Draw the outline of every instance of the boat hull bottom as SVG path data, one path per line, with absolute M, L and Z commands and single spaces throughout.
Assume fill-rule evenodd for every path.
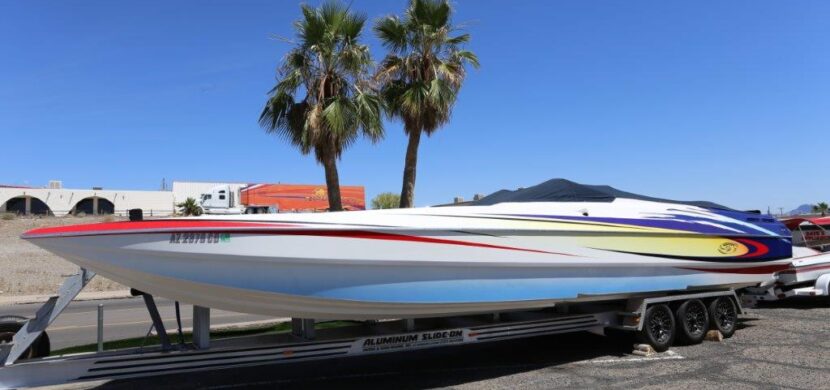
M 326 320 L 370 320 L 400 318 L 419 318 L 478 314 L 549 308 L 560 304 L 611 301 L 664 295 L 671 292 L 709 291 L 723 289 L 734 289 L 757 285 L 757 281 L 740 284 L 732 283 L 719 286 L 710 285 L 705 287 L 651 292 L 585 295 L 570 299 L 531 300 L 491 302 L 428 303 L 378 302 L 319 298 L 245 289 L 221 285 L 203 283 L 157 275 L 100 263 L 87 263 L 82 259 L 70 259 L 76 264 L 124 285 L 153 295 L 194 305 L 229 311 L 280 317 L 307 318 Z

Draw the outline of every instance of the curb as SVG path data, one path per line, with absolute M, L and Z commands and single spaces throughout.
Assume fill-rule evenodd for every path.
M 272 319 L 262 320 L 244 322 L 212 325 L 209 330 L 213 332 L 220 331 L 244 330 L 260 326 L 269 325 L 277 325 L 281 323 L 290 322 L 292 318 L 276 318 Z M 175 328 L 167 329 L 167 331 L 169 336 L 175 336 L 177 329 Z M 192 333 L 193 329 L 192 327 L 183 327 L 181 332 L 188 333 Z M 153 335 L 158 335 L 154 328 L 150 333 Z
M 117 291 L 91 292 L 81 293 L 72 300 L 74 301 L 106 300 L 113 299 L 122 299 L 132 297 L 129 290 L 121 290 Z M 0 306 L 5 306 L 25 304 L 44 303 L 53 295 L 45 294 L 41 294 L 39 295 L 28 295 L 0 297 Z

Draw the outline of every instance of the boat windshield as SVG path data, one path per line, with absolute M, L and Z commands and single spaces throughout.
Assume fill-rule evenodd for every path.
M 802 246 L 824 251 L 830 251 L 830 232 L 827 230 L 830 229 L 830 225 L 817 225 L 808 221 L 803 221 L 797 228 L 793 230 L 793 246 Z

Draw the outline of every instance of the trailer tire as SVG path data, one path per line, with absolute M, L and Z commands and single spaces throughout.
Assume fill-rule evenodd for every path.
M 11 342 L 15 334 L 20 330 L 27 320 L 27 318 L 18 316 L 0 316 L 0 343 Z M 50 340 L 45 330 L 24 353 L 20 357 L 20 359 L 27 359 L 50 356 Z
M 737 327 L 737 308 L 735 302 L 731 299 L 727 297 L 719 297 L 711 302 L 709 305 L 709 313 L 711 328 L 720 332 L 725 339 L 733 336 Z
M 51 345 L 49 337 L 46 331 L 43 331 L 40 336 L 36 341 L 32 348 L 35 349 L 35 357 L 48 357 L 51 353 Z
M 642 329 L 637 332 L 638 340 L 643 343 L 651 345 L 656 352 L 663 352 L 669 349 L 675 340 L 676 329 L 674 316 L 671 309 L 666 304 L 656 304 L 647 309 L 643 318 Z
M 698 344 L 702 342 L 706 335 L 710 327 L 710 322 L 708 309 L 704 303 L 698 299 L 690 299 L 682 303 L 675 311 L 675 317 L 677 324 L 677 330 L 678 338 L 685 343 L 692 344 Z

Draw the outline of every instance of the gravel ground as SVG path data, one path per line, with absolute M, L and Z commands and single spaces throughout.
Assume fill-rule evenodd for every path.
M 77 272 L 78 267 L 66 261 L 19 238 L 22 233 L 28 230 L 41 227 L 99 222 L 107 220 L 116 220 L 120 218 L 111 217 L 66 217 L 62 218 L 48 217 L 21 217 L 11 220 L 0 219 L 0 270 L 0 297 L 35 294 L 51 294 L 55 292 L 66 276 Z M 125 287 L 98 275 L 83 291 L 102 291 L 123 290 Z
M 311 388 L 392 388 L 524 389 L 528 388 L 689 389 L 756 389 L 761 388 L 830 389 L 830 301 L 823 299 L 799 299 L 751 310 L 743 319 L 735 336 L 722 342 L 705 342 L 699 345 L 673 347 L 669 352 L 646 358 L 629 355 L 631 345 L 621 341 L 586 333 L 550 336 L 480 345 L 282 365 L 253 367 L 163 376 L 141 379 L 66 385 L 57 387 L 63 389 L 96 388 L 113 389 L 152 388 L 156 389 Z

